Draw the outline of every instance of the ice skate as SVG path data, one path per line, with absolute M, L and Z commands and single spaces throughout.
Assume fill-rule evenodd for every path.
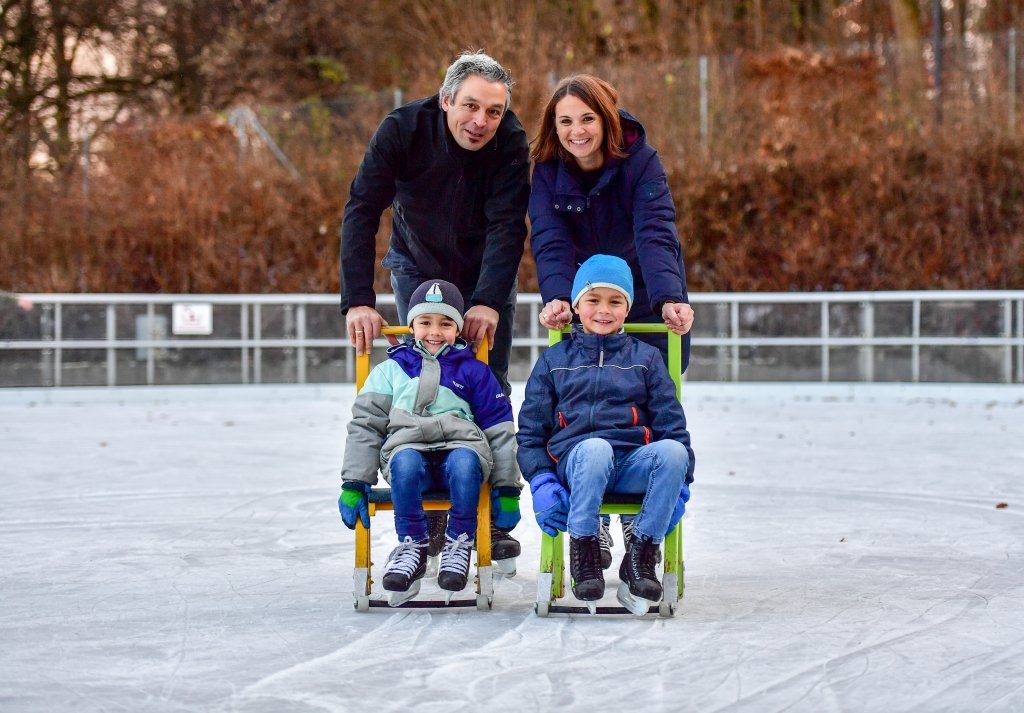
M 647 539 L 634 537 L 621 563 L 619 573 L 621 582 L 617 590 L 617 598 L 622 605 L 634 615 L 642 616 L 647 613 L 651 604 L 656 604 L 662 597 L 663 590 L 655 571 L 655 554 L 660 546 Z
M 448 515 L 446 510 L 432 510 L 425 513 L 427 519 L 429 543 L 427 553 L 427 560 L 425 577 L 432 578 L 437 577 L 438 569 L 439 555 L 444 546 Z
M 605 588 L 603 573 L 600 564 L 600 542 L 598 536 L 587 536 L 578 538 L 570 537 L 570 572 L 572 592 L 577 599 L 586 603 L 592 614 L 596 612 L 594 602 L 603 596 Z
M 464 532 L 457 539 L 446 534 L 446 542 L 441 552 L 438 576 L 438 585 L 441 589 L 446 590 L 446 604 L 450 601 L 452 594 L 463 590 L 467 584 L 470 562 L 470 554 L 475 542 Z
M 415 541 L 407 535 L 399 546 L 394 549 L 389 556 L 382 582 L 383 589 L 389 592 L 389 606 L 396 607 L 413 598 L 419 593 L 421 580 L 425 574 L 427 541 Z
M 517 558 L 521 553 L 521 547 L 519 541 L 512 537 L 508 531 L 497 528 L 492 523 L 491 528 L 491 551 L 492 561 L 497 571 L 507 577 L 512 577 L 516 575 Z

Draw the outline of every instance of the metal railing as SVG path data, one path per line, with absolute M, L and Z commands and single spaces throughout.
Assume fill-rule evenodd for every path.
M 0 386 L 42 386 L 201 383 L 323 383 L 355 380 L 355 354 L 345 335 L 336 295 L 279 294 L 266 295 L 29 294 L 33 308 L 26 311 L 10 300 L 0 303 Z M 1024 291 L 922 291 L 918 292 L 751 293 L 704 293 L 690 295 L 696 313 L 688 380 L 735 381 L 973 381 L 987 383 L 1024 383 Z M 538 294 L 520 294 L 510 378 L 523 381 L 547 342 L 547 332 L 536 320 L 542 303 Z M 212 316 L 211 334 L 201 336 L 173 334 L 171 315 L 173 305 L 208 305 Z M 379 295 L 378 308 L 392 324 L 396 319 L 392 294 Z

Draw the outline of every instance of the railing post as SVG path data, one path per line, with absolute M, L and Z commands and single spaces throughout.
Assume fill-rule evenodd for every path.
M 1003 371 L 1003 382 L 1009 384 L 1013 382 L 1013 346 L 1008 342 L 1004 348 Z M 1013 331 L 1013 324 L 1012 303 L 1008 300 L 1002 301 L 1003 315 L 1003 325 L 1002 336 L 1008 339 L 1012 337 Z
M 870 383 L 874 381 L 874 354 L 873 345 L 866 343 L 862 345 L 860 352 L 861 370 L 864 381 Z M 867 340 L 873 339 L 874 335 L 874 306 L 872 302 L 868 301 L 861 302 L 862 314 L 861 312 L 862 322 L 861 329 L 863 337 Z
M 821 381 L 825 383 L 830 382 L 830 354 L 829 339 L 830 335 L 829 304 L 827 299 L 821 303 L 820 312 L 820 334 L 822 342 L 820 349 L 821 367 Z
M 1017 350 L 1017 379 L 1020 383 L 1024 383 L 1024 298 L 1017 301 L 1017 329 L 1016 333 L 1018 341 Z
M 740 348 L 738 343 L 739 335 L 739 304 L 736 297 L 732 296 L 730 304 L 730 339 L 732 340 L 731 351 L 731 382 L 739 382 Z
M 306 335 L 306 304 L 300 302 L 297 306 L 296 313 L 296 336 L 298 344 L 296 351 L 297 366 L 296 373 L 297 383 L 302 384 L 306 384 L 306 349 L 305 345 Z
M 150 343 L 147 348 L 146 365 L 146 384 L 152 386 L 155 382 L 155 349 L 151 342 L 155 336 L 155 308 L 154 303 L 150 302 L 147 305 L 147 330 L 146 328 L 147 339 Z
M 114 347 L 116 338 L 116 318 L 115 305 L 112 303 L 108 303 L 105 310 L 106 320 L 106 339 L 108 343 L 106 350 L 106 372 L 107 386 L 110 387 L 116 386 L 116 351 Z
M 253 307 L 253 339 L 254 343 L 253 352 L 253 382 L 257 384 L 262 383 L 262 349 L 261 345 L 262 331 L 262 307 L 260 303 L 255 303 Z
M 53 329 L 55 344 L 53 355 L 53 383 L 56 388 L 62 386 L 62 348 L 61 343 L 63 338 L 62 331 L 62 306 L 59 302 L 54 305 L 54 320 Z
M 41 381 L 44 386 L 53 386 L 53 368 L 52 349 L 42 347 L 39 354 Z M 41 340 L 45 342 L 53 339 L 52 328 L 53 330 L 53 311 L 54 305 L 50 304 L 43 304 L 40 313 L 40 334 Z
M 294 340 L 295 336 L 295 322 L 294 307 L 291 303 L 282 305 L 284 319 L 283 334 L 284 338 Z M 284 347 L 282 350 L 284 357 L 283 371 L 286 373 L 296 368 L 294 363 L 295 357 L 295 348 L 294 347 Z
M 243 301 L 240 305 L 240 337 L 242 342 L 241 346 L 240 355 L 241 383 L 246 384 L 250 383 L 249 370 L 249 347 L 248 343 L 249 335 L 249 304 Z
M 730 378 L 731 372 L 730 362 L 731 348 L 727 345 L 721 345 L 715 346 L 715 379 L 719 381 L 726 381 Z M 729 337 L 729 319 L 730 311 L 728 302 L 719 302 L 714 305 L 714 338 Z
M 912 383 L 920 383 L 920 347 L 921 325 L 921 301 L 915 298 L 912 302 L 912 325 L 911 336 L 912 340 L 911 351 L 911 357 Z

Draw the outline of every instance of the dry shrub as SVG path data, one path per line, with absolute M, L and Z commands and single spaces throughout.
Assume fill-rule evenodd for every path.
M 1019 169 L 1024 156 L 1024 142 L 1001 133 L 956 125 L 922 130 L 895 111 L 881 111 L 872 63 L 856 58 L 842 63 L 789 53 L 782 57 L 747 61 L 745 96 L 750 126 L 760 131 L 751 154 L 734 156 L 731 161 L 691 166 L 676 194 L 691 289 L 739 291 L 930 289 L 987 289 L 1024 287 L 1024 266 L 1019 256 L 1024 245 L 1024 176 Z
M 679 62 L 577 66 L 610 78 L 622 92 L 623 104 L 643 121 L 668 170 L 675 200 L 692 291 L 842 290 L 1024 288 L 1024 138 L 956 122 L 928 130 L 893 100 L 870 56 L 836 57 L 786 51 L 773 55 L 740 57 L 733 70 L 740 81 L 712 97 L 716 112 L 710 151 L 704 153 L 696 143 L 692 97 Z M 234 133 L 219 120 L 171 118 L 117 130 L 99 147 L 86 197 L 79 175 L 68 181 L 5 182 L 0 201 L 0 286 L 18 291 L 263 292 L 335 292 L 338 288 L 338 230 L 348 188 L 372 132 L 389 108 L 386 100 L 370 97 L 346 107 L 313 103 L 262 117 L 301 175 L 295 179 L 258 145 L 241 160 Z M 495 37 L 496 57 L 506 53 L 520 82 L 515 103 L 531 136 L 536 134 L 536 113 L 548 94 L 541 59 L 548 51 L 520 42 L 529 26 L 512 24 Z M 534 264 L 528 252 L 520 267 L 520 290 L 537 290 Z M 417 97 L 435 91 L 440 77 L 425 71 Z M 377 239 L 377 263 L 386 249 L 390 222 L 386 215 Z M 386 271 L 378 266 L 374 284 L 381 293 L 390 290 Z
M 206 293 L 229 292 L 319 292 L 337 289 L 337 226 L 344 195 L 325 193 L 317 180 L 296 180 L 261 151 L 241 161 L 232 129 L 213 119 L 162 122 L 121 129 L 110 135 L 93 169 L 87 197 L 79 189 L 62 194 L 51 185 L 36 186 L 33 232 L 21 242 L 21 259 L 28 269 L 8 272 L 11 286 L 21 291 L 102 291 Z

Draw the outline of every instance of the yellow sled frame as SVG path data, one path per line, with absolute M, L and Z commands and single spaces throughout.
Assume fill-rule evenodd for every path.
M 372 576 L 371 533 L 357 518 L 355 532 L 355 560 L 353 580 L 354 608 L 358 611 L 367 611 L 372 607 L 391 608 L 424 608 L 476 606 L 479 611 L 490 611 L 493 600 L 493 573 L 491 559 L 491 501 L 489 484 L 483 482 L 480 493 L 477 516 L 476 548 L 477 556 L 476 599 L 428 600 L 414 599 L 392 607 L 384 600 L 374 600 L 370 598 L 373 581 Z M 380 511 L 393 511 L 390 488 L 373 488 L 369 495 L 369 514 L 372 519 Z M 447 493 L 434 491 L 424 494 L 423 504 L 424 510 L 448 510 L 451 506 Z M 370 372 L 370 352 L 356 356 L 356 391 L 361 390 Z M 478 347 L 476 353 L 477 358 L 486 364 L 488 355 L 488 345 L 485 338 Z M 384 335 L 402 335 L 410 333 L 408 327 L 387 327 L 382 330 Z

